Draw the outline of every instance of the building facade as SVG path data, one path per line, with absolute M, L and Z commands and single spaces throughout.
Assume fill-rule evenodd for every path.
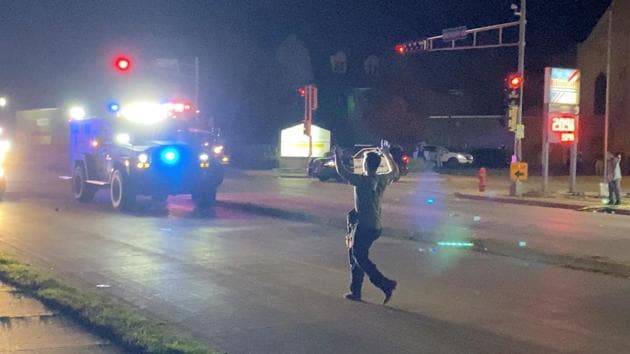
M 630 156 L 630 41 L 628 37 L 630 30 L 630 0 L 614 0 L 609 8 L 612 12 L 612 17 L 608 11 L 602 16 L 588 38 L 578 46 L 577 67 L 582 71 L 580 110 L 581 122 L 580 150 L 583 152 L 585 161 L 590 161 L 595 167 L 595 161 L 602 158 L 604 146 L 604 119 L 606 111 L 606 92 L 607 80 L 610 80 L 609 133 L 609 151 L 621 151 Z M 607 75 L 609 24 L 611 24 L 610 39 L 611 46 L 610 67 L 610 79 Z M 627 172 L 630 166 L 627 156 L 623 167 Z

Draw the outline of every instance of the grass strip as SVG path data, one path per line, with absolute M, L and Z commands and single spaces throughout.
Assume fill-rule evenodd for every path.
M 203 344 L 191 338 L 181 337 L 174 334 L 161 322 L 151 320 L 121 304 L 115 304 L 101 295 L 77 289 L 66 285 L 60 280 L 30 265 L 22 263 L 5 254 L 0 253 L 0 280 L 12 285 L 23 292 L 32 296 L 41 301 L 48 306 L 59 310 L 123 347 L 133 352 L 138 352 L 164 354 L 189 354 L 216 353 Z

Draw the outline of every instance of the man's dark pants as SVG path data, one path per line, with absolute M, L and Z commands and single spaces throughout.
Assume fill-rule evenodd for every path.
M 608 183 L 609 193 L 609 200 L 611 204 L 614 203 L 620 203 L 620 187 L 621 181 L 619 178 Z
M 367 274 L 371 282 L 379 289 L 384 290 L 391 286 L 392 281 L 384 276 L 377 268 L 375 264 L 369 259 L 369 250 L 371 246 L 381 235 L 381 230 L 377 229 L 363 228 L 359 225 L 354 236 L 354 242 L 351 248 L 349 248 L 349 259 L 352 275 L 350 290 L 352 294 L 360 296 L 364 277 L 364 274 Z

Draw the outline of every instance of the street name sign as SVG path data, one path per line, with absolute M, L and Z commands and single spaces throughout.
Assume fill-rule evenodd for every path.
M 466 26 L 462 26 L 458 27 L 445 29 L 442 32 L 442 37 L 444 42 L 450 42 L 458 40 L 465 39 L 468 35 Z

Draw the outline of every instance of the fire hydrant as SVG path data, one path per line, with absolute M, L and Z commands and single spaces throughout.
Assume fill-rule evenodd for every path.
M 486 187 L 487 173 L 486 169 L 483 167 L 481 167 L 479 171 L 478 178 L 479 176 L 479 192 L 484 192 Z

